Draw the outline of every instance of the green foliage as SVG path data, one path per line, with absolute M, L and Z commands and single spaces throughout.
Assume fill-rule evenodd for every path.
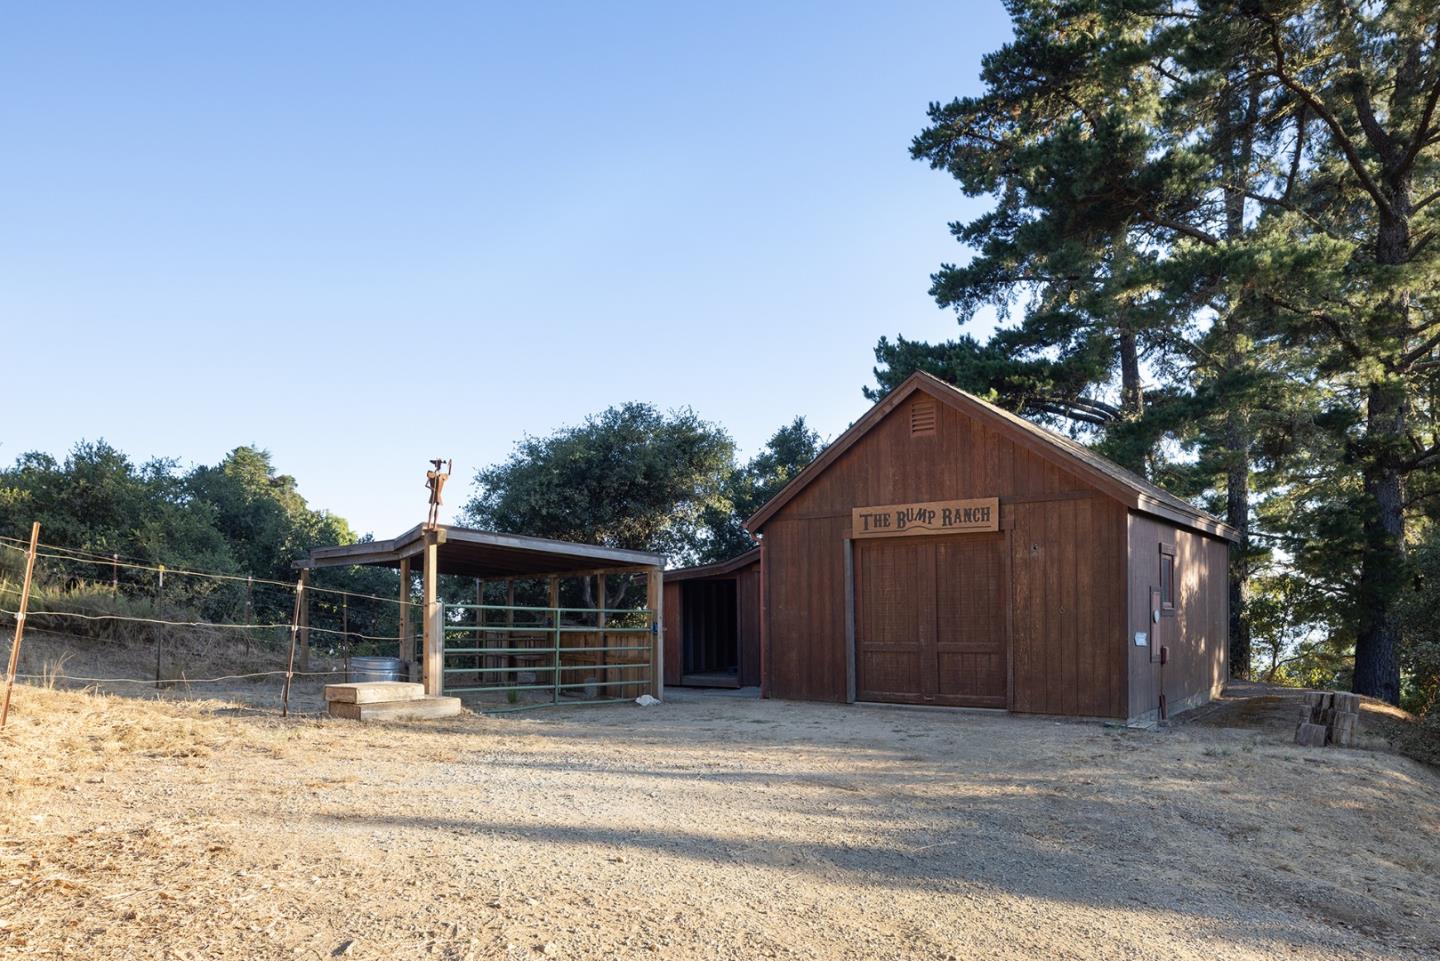
M 782 489 L 797 474 L 820 454 L 825 446 L 818 434 L 807 425 L 803 417 L 796 417 L 792 422 L 778 429 L 767 442 L 764 448 L 742 466 L 733 470 L 725 480 L 722 498 L 707 508 L 701 525 L 709 531 L 698 558 L 705 563 L 720 562 L 737 556 L 754 547 L 754 542 L 743 527 L 744 522 Z
M 734 454 L 734 443 L 722 429 L 700 419 L 689 409 L 665 414 L 650 405 L 632 402 L 605 410 L 580 424 L 542 437 L 526 437 L 504 463 L 480 470 L 476 475 L 477 493 L 463 507 L 466 523 L 483 528 L 632 549 L 655 551 L 681 561 L 697 558 L 703 546 L 702 518 L 721 505 Z
M 163 607 L 168 619 L 228 622 L 289 623 L 293 609 L 294 559 L 315 545 L 352 543 L 356 539 L 344 519 L 308 507 L 292 477 L 276 474 L 268 452 L 248 447 L 235 448 L 218 464 L 182 472 L 168 459 L 138 465 L 104 441 L 78 443 L 62 462 L 42 453 L 25 453 L 8 470 L 0 470 L 0 534 L 24 539 L 33 521 L 41 522 L 43 543 L 96 555 L 99 560 L 44 558 L 37 566 L 36 595 L 62 603 L 61 609 L 94 615 L 105 612 L 149 618 Z M 393 605 L 365 601 L 342 613 L 328 597 L 317 594 L 312 605 L 312 625 L 338 631 L 343 626 L 372 635 L 393 635 L 398 618 Z M 315 584 L 387 597 L 397 594 L 394 572 L 372 568 L 318 571 Z M 107 621 L 66 620 L 69 633 L 105 633 Z M 183 570 L 250 576 L 261 583 L 187 576 Z M 105 559 L 113 555 L 140 566 L 114 569 Z M 156 567 L 170 569 L 162 592 Z M 332 636 L 316 634 L 320 646 Z M 134 628 L 132 640 L 145 630 Z
M 139 466 L 104 441 L 78 443 L 62 463 L 44 453 L 24 453 L 10 470 L 0 471 L 0 532 L 17 537 L 26 535 L 33 520 L 41 523 L 46 542 L 106 554 L 116 552 L 154 562 L 162 560 L 207 569 L 233 570 L 233 561 L 222 534 L 214 526 L 211 505 L 194 499 L 172 461 L 154 460 Z
M 665 414 L 646 404 L 630 403 L 601 412 L 578 426 L 562 429 L 544 437 L 526 437 L 505 462 L 477 472 L 477 493 L 464 505 L 464 522 L 477 527 L 664 553 L 672 565 L 713 562 L 732 558 L 754 546 L 742 523 L 824 449 L 820 437 L 799 417 L 776 431 L 762 450 L 743 465 L 736 465 L 734 445 L 727 433 L 687 410 Z
M 229 453 L 217 466 L 197 468 L 186 477 L 186 488 L 194 501 L 209 506 L 213 525 L 226 540 L 238 569 L 270 576 L 288 573 L 291 560 L 315 546 L 352 543 L 355 538 L 345 521 L 322 511 L 312 511 L 300 495 L 294 477 L 276 474 L 268 452 L 249 447 L 239 447 Z
M 1430 524 L 1414 553 L 1415 580 L 1412 589 L 1405 594 L 1401 606 L 1401 617 L 1406 629 L 1407 643 L 1402 651 L 1402 666 L 1405 683 L 1402 690 L 1402 706 L 1413 713 L 1425 715 L 1436 714 L 1435 720 L 1440 722 L 1440 713 L 1435 710 L 1440 703 L 1440 527 Z

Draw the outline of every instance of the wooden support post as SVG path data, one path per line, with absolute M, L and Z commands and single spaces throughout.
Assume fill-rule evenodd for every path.
M 410 599 L 412 584 L 409 558 L 405 558 L 400 561 L 399 618 L 399 658 L 404 662 L 411 681 L 416 680 L 418 673 L 413 667 L 414 653 L 414 644 L 410 623 Z
M 552 620 L 554 652 L 551 666 L 552 680 L 552 701 L 558 704 L 562 672 L 561 668 L 562 660 L 560 649 L 562 645 L 561 620 L 559 609 L 559 577 L 551 575 L 548 579 L 548 603 L 551 609 L 550 614 Z
M 118 553 L 112 553 L 112 596 L 118 595 L 118 561 L 119 557 Z
M 40 526 L 39 522 L 34 522 L 27 557 L 11 650 L 7 669 L 3 702 L 0 706 L 0 730 L 4 727 L 7 720 L 14 682 L 18 667 L 34 567 L 37 551 Z
M 659 567 L 651 567 L 647 577 L 647 605 L 651 611 L 653 644 L 651 669 L 650 694 L 657 699 L 663 699 L 664 630 L 663 607 L 663 569 Z
M 300 669 L 302 673 L 309 671 L 310 652 L 309 611 L 309 596 L 310 570 L 306 568 L 301 570 L 300 581 L 302 588 L 300 592 L 302 601 L 299 611 L 298 629 L 299 657 Z
M 423 615 L 422 674 L 425 694 L 437 697 L 443 693 L 444 637 L 441 606 L 438 600 L 438 547 L 439 539 L 433 530 L 425 533 L 423 560 Z
M 610 662 L 605 630 L 607 617 L 605 609 L 607 605 L 606 592 L 606 576 L 602 572 L 596 575 L 596 603 L 598 611 L 597 620 L 598 642 L 595 646 L 601 648 L 596 659 L 601 669 L 597 671 L 597 676 L 601 684 L 607 685 L 613 681 L 608 666 Z M 606 686 L 598 688 L 601 697 L 606 698 L 613 696 L 614 688 Z M 622 657 L 620 661 L 624 662 L 626 658 Z

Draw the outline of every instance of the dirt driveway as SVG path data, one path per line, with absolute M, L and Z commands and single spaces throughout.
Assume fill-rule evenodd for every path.
M 968 958 L 1410 958 L 1440 953 L 1440 780 L 1432 769 L 1393 755 L 1331 750 L 1303 752 L 1253 732 L 1183 726 L 1160 734 L 1002 715 L 833 706 L 680 694 L 661 707 L 570 707 L 544 713 L 405 726 L 258 717 L 222 704 L 158 703 L 25 689 L 0 747 L 7 782 L 0 869 L 0 955 L 27 958 Z

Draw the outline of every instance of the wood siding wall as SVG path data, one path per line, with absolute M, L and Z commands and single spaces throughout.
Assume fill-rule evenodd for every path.
M 742 687 L 757 687 L 760 683 L 760 637 L 759 562 L 756 562 L 737 573 L 737 597 L 739 612 L 739 681 Z
M 1129 716 L 1136 719 L 1156 716 L 1162 681 L 1170 715 L 1209 701 L 1221 691 L 1228 676 L 1228 545 L 1223 541 L 1178 528 L 1163 521 L 1133 513 L 1129 517 L 1130 570 L 1129 575 Z M 1160 544 L 1174 545 L 1176 605 L 1173 614 L 1163 612 L 1158 626 L 1152 621 L 1150 589 L 1159 587 Z M 1141 648 L 1133 643 L 1134 632 L 1145 632 L 1155 642 L 1169 646 L 1169 662 L 1162 667 L 1150 645 Z
M 1001 526 L 1009 547 L 1009 641 L 1014 683 L 1010 694 L 1015 711 L 1126 717 L 1125 576 L 1125 509 L 1080 479 L 998 432 L 939 402 L 935 432 L 912 437 L 908 401 L 892 411 L 765 523 L 769 693 L 774 697 L 834 701 L 846 700 L 848 673 L 844 547 L 853 507 L 996 496 L 1001 497 Z
M 663 626 L 665 642 L 664 649 L 664 682 L 666 686 L 679 685 L 681 681 L 683 652 L 683 637 L 681 629 L 681 582 L 666 582 L 663 587 Z
M 1012 710 L 1020 712 L 1122 718 L 1127 716 L 1125 644 L 1125 508 L 1107 497 L 1094 497 L 1012 505 L 1008 533 L 1011 561 Z

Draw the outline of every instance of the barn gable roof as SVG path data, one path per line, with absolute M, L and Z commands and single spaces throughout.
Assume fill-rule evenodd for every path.
M 1217 518 L 1094 452 L 1089 448 L 953 386 L 926 372 L 916 372 L 880 401 L 843 434 L 744 524 L 752 535 L 882 419 L 919 390 L 958 411 L 989 426 L 1031 452 L 1080 477 L 1132 509 L 1231 541 L 1238 541 L 1237 530 Z

